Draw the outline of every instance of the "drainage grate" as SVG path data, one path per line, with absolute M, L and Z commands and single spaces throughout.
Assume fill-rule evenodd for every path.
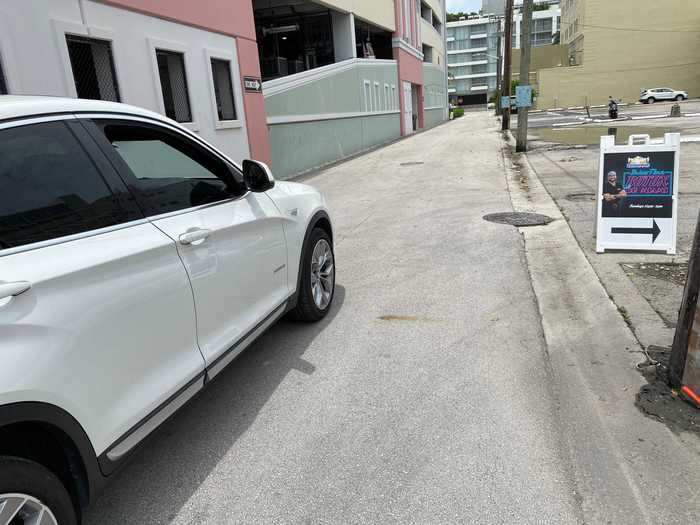
M 553 220 L 551 217 L 545 215 L 533 213 L 511 212 L 504 212 L 485 215 L 482 219 L 492 222 L 503 224 L 511 225 L 519 227 L 545 225 L 549 223 Z
M 411 166 L 422 165 L 425 163 L 422 161 L 416 161 L 412 162 L 406 162 L 400 163 L 400 166 Z
M 591 192 L 585 192 L 583 193 L 572 193 L 565 196 L 566 200 L 573 201 L 595 201 L 595 194 Z

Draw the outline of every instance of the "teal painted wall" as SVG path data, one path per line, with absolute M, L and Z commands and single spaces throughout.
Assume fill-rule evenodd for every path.
M 267 114 L 273 173 L 280 179 L 289 178 L 300 173 L 346 157 L 380 144 L 396 139 L 400 136 L 400 120 L 398 96 L 399 85 L 396 61 L 358 61 L 353 62 L 352 68 L 337 72 L 330 69 L 328 75 L 306 81 L 301 77 L 286 77 L 291 82 L 299 82 L 281 92 L 265 96 L 265 106 Z M 313 116 L 332 116 L 341 113 L 368 113 L 347 118 L 333 118 L 326 120 L 313 120 Z M 275 121 L 276 117 L 293 118 L 298 115 L 303 122 L 280 123 Z M 395 113 L 372 115 L 372 112 L 394 111 Z M 369 90 L 365 86 L 365 81 L 369 81 Z M 273 85 L 275 80 L 262 88 Z
M 434 65 L 430 64 L 423 64 L 423 77 L 424 83 L 423 87 L 424 103 L 424 128 L 432 127 L 446 120 L 447 114 L 445 109 L 447 105 L 447 98 L 446 75 L 445 71 Z
M 400 127 L 399 114 L 383 115 L 275 125 L 270 126 L 270 140 L 272 155 L 273 171 L 276 178 L 285 179 L 300 173 L 341 159 L 383 143 L 396 139 L 400 136 Z
M 442 107 L 437 109 L 426 109 L 424 112 L 424 127 L 429 128 L 437 125 L 445 121 L 445 111 Z

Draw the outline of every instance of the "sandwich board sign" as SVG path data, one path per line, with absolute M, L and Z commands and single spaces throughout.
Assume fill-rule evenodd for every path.
M 668 254 L 676 254 L 676 244 L 680 143 L 680 133 L 665 134 L 663 143 L 651 143 L 649 135 L 631 135 L 626 145 L 616 145 L 614 136 L 601 136 L 599 179 L 597 194 L 597 226 L 596 251 L 601 254 L 606 250 L 664 251 Z

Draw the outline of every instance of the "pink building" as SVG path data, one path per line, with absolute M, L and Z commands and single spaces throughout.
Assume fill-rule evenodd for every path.
M 216 145 L 236 161 L 250 157 L 268 162 L 279 177 L 289 177 L 446 120 L 447 97 L 444 46 L 444 0 L 378 0 L 374 3 L 339 0 L 171 0 L 5 0 L 0 3 L 0 93 L 49 95 L 112 100 L 147 108 L 169 116 Z

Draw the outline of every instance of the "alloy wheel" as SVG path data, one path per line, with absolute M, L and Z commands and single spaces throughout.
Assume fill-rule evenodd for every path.
M 325 239 L 320 239 L 316 244 L 314 248 L 311 260 L 311 284 L 313 300 L 317 308 L 324 311 L 330 303 L 333 294 L 334 284 L 334 265 L 333 254 L 329 244 Z
M 50 509 L 36 498 L 28 495 L 16 493 L 10 494 L 0 494 L 0 525 L 58 525 L 57 521 Z

